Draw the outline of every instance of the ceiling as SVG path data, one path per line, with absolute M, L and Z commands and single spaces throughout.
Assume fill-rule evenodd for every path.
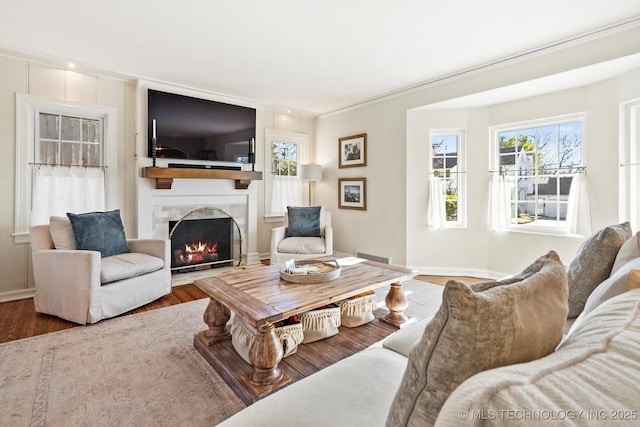
M 640 20 L 640 0 L 397 0 L 393 1 L 359 0 L 152 0 L 0 0 L 0 53 L 17 52 L 64 65 L 73 62 L 79 71 L 96 71 L 185 86 L 251 103 L 301 114 L 320 115 L 372 100 L 448 76 L 550 46 L 627 22 Z

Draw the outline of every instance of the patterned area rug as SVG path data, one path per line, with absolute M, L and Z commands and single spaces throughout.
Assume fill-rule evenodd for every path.
M 244 405 L 222 379 L 193 348 L 193 334 L 206 328 L 201 317 L 209 300 L 202 299 L 148 312 L 103 321 L 96 324 L 6 343 L 0 345 L 0 426 L 213 426 L 242 409 Z M 440 304 L 441 286 L 411 280 L 404 283 L 410 302 L 406 313 L 419 319 L 434 313 Z M 383 304 L 386 289 L 378 291 L 378 301 Z

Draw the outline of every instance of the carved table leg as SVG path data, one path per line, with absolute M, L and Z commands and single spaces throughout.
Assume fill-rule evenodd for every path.
M 203 316 L 204 322 L 208 325 L 208 329 L 198 334 L 201 340 L 208 345 L 209 345 L 231 337 L 226 323 L 230 320 L 230 311 L 226 306 L 211 298 Z
M 250 378 L 251 382 L 257 385 L 270 385 L 279 382 L 282 378 L 282 372 L 278 366 L 283 357 L 283 348 L 276 335 L 274 325 L 270 323 L 265 323 L 258 327 L 257 335 L 252 344 L 249 351 L 249 359 L 253 368 L 253 372 Z
M 380 319 L 399 328 L 409 320 L 404 314 L 404 310 L 408 307 L 408 301 L 403 291 L 401 283 L 393 283 L 385 299 L 386 306 L 387 306 L 390 312 Z

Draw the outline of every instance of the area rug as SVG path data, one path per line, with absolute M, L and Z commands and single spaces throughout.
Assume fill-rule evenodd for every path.
M 206 328 L 201 317 L 209 300 L 203 299 L 169 307 L 103 321 L 95 324 L 11 342 L 0 345 L 0 426 L 213 426 L 244 408 L 244 404 L 193 347 L 193 334 Z M 406 313 L 419 319 L 434 313 L 440 303 L 439 294 L 442 287 L 410 279 L 404 283 L 410 303 Z M 386 289 L 378 291 L 378 301 L 383 303 Z

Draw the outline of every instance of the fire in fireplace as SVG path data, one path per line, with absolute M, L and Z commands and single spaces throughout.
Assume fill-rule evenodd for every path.
M 169 221 L 169 230 L 171 230 L 172 270 L 186 271 L 232 265 L 233 261 L 233 220 L 229 218 L 202 218 L 198 219 L 189 219 L 178 221 Z

